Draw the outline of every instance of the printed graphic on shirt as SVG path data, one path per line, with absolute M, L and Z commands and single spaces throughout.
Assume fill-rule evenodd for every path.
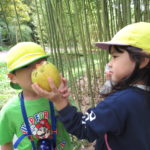
M 51 129 L 51 125 L 49 124 L 48 120 L 44 119 L 42 119 L 35 125 L 33 125 L 29 126 L 31 127 L 32 134 L 34 135 L 39 139 L 45 139 L 50 137 L 51 135 L 51 131 L 50 133 Z
M 96 115 L 93 111 L 89 112 L 91 113 L 87 112 L 82 116 L 82 124 L 86 124 L 87 121 L 90 121 L 91 122 L 96 119 Z
M 28 118 L 28 119 L 30 126 L 31 131 L 34 136 L 38 138 L 36 139 L 43 139 L 52 138 L 52 129 L 51 125 L 48 121 L 49 117 L 49 113 L 48 111 L 45 111 L 37 113 L 31 117 Z M 64 148 L 66 143 L 67 142 L 63 141 L 57 145 L 57 150 L 60 150 Z M 20 129 L 21 129 L 21 130 L 23 134 L 27 134 L 28 131 L 27 130 L 25 123 L 23 123 Z

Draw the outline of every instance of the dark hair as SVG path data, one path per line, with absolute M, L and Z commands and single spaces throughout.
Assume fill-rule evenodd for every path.
M 124 79 L 115 85 L 113 86 L 112 90 L 115 91 L 120 89 L 124 89 L 128 87 L 132 84 L 136 83 L 138 81 L 143 81 L 146 86 L 150 86 L 150 61 L 144 68 L 140 68 L 140 65 L 143 60 L 143 59 L 148 58 L 150 58 L 150 54 L 145 53 L 142 49 L 136 47 L 130 46 L 114 46 L 115 50 L 118 52 L 122 53 L 124 50 L 128 52 L 131 59 L 136 62 L 135 68 L 133 72 L 130 76 L 125 79 Z M 110 52 L 112 46 L 110 46 L 109 51 Z

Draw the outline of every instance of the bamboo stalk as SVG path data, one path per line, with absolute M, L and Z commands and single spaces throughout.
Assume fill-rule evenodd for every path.
M 40 16 L 39 10 L 37 2 L 37 0 L 35 0 L 35 4 L 37 13 L 38 25 L 39 25 L 40 37 L 42 42 L 42 46 L 45 48 L 43 36 L 41 25 Z
M 17 23 L 19 31 L 19 33 L 21 41 L 23 41 L 23 39 L 21 29 L 19 20 L 19 16 L 17 12 L 17 8 L 15 0 L 13 0 L 13 3 L 16 16 Z M 17 39 L 16 42 L 17 44 L 18 40 L 17 37 L 16 39 Z M 17 30 L 16 29 L 16 31 L 17 31 Z M 16 33 L 16 35 L 17 35 L 17 34 Z

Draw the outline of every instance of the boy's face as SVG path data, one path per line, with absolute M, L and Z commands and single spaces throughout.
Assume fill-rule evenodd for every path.
M 22 89 L 25 90 L 29 91 L 33 91 L 31 85 L 32 83 L 31 78 L 31 74 L 33 70 L 34 68 L 35 70 L 36 64 L 40 64 L 42 62 L 47 60 L 45 59 L 41 59 L 37 61 L 32 63 L 33 64 L 30 64 L 20 69 L 17 70 L 12 74 L 8 76 L 12 76 L 10 78 L 11 82 L 19 84 Z

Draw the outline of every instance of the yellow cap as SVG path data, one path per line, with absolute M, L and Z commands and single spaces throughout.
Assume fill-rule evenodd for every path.
M 144 22 L 137 22 L 139 23 L 134 23 L 126 26 L 123 28 L 118 32 L 116 34 L 112 39 L 111 41 L 105 42 L 96 42 L 96 46 L 102 49 L 104 49 L 108 50 L 110 45 L 127 46 L 132 46 L 140 48 L 146 52 L 150 53 L 150 23 Z
M 39 45 L 33 42 L 21 42 L 19 43 L 10 49 L 6 57 L 6 61 L 8 70 L 8 72 L 13 72 L 13 71 L 21 68 L 29 64 L 33 63 L 33 62 L 42 58 L 48 57 L 45 52 L 43 48 Z
M 47 56 L 43 48 L 39 45 L 33 42 L 20 42 L 10 49 L 6 57 L 6 61 L 8 72 L 10 73 L 25 66 L 34 62 L 42 58 L 45 58 L 49 56 L 48 54 Z M 17 84 L 11 82 L 10 85 L 12 88 L 17 89 L 21 89 L 21 87 Z

